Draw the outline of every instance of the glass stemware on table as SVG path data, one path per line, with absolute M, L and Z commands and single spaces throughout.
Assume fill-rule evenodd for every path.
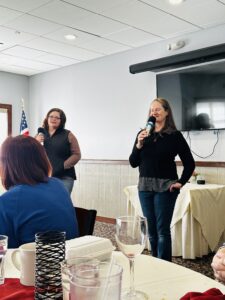
M 3 285 L 5 280 L 4 271 L 4 264 L 5 256 L 7 251 L 8 245 L 8 237 L 4 235 L 0 235 L 0 286 L 2 283 Z
M 134 285 L 134 260 L 136 256 L 141 254 L 145 247 L 147 240 L 148 236 L 147 221 L 145 217 L 137 216 L 124 216 L 116 218 L 116 232 L 115 237 L 119 250 L 129 259 L 130 271 L 130 287 L 128 291 L 123 292 L 122 297 L 123 300 L 145 300 L 149 298 L 145 293 L 141 291 L 135 290 Z

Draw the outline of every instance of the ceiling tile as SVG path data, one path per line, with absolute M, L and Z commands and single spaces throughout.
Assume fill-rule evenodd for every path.
M 132 1 L 130 0 L 90 0 L 67 0 L 65 1 L 94 12 L 100 13 L 107 9 L 111 9 L 111 8 L 124 3 L 127 2 Z
M 94 34 L 102 36 L 103 35 L 119 31 L 128 28 L 128 26 L 123 24 L 120 22 L 114 21 L 108 18 L 96 14 L 92 14 L 87 17 L 79 20 L 74 20 L 73 25 L 74 26 L 78 29 L 80 29 L 84 31 L 90 32 Z
M 16 0 L 0 0 L 0 6 L 3 6 L 12 9 L 19 10 L 17 11 L 27 12 L 33 9 L 41 6 L 53 0 Z
M 184 21 L 173 16 L 141 2 L 135 1 L 131 1 L 133 2 L 126 3 L 118 8 L 116 7 L 108 11 L 103 12 L 113 18 L 118 20 L 122 20 L 131 26 L 144 30 L 148 32 L 159 36 L 160 37 L 168 37 L 168 35 L 172 34 L 176 31 L 180 32 L 188 32 L 197 30 L 196 26 L 194 26 Z
M 38 35 L 42 35 L 50 32 L 56 30 L 61 27 L 61 26 L 54 23 L 43 20 L 37 17 L 31 16 L 32 15 L 23 14 L 25 15 L 19 17 L 15 20 L 6 24 L 7 27 L 13 28 L 18 30 L 21 31 L 27 32 Z
M 158 37 L 144 31 L 133 28 L 131 28 L 131 27 L 127 29 L 119 32 L 107 35 L 106 35 L 108 39 L 118 42 L 128 45 L 132 47 L 136 47 L 152 43 L 160 41 L 162 39 Z
M 22 32 L 18 32 L 14 29 L 10 29 L 2 26 L 0 26 L 0 42 L 2 42 L 7 45 L 14 45 L 18 44 L 31 40 L 37 37 L 34 35 L 30 35 L 32 34 Z
M 84 42 L 82 45 L 84 48 L 95 51 L 100 52 L 100 51 L 105 54 L 110 54 L 118 52 L 123 51 L 130 49 L 130 47 L 128 46 L 122 45 L 112 41 L 101 38 L 96 37 L 90 41 Z
M 51 39 L 57 41 L 67 44 L 72 45 L 79 45 L 85 41 L 90 40 L 96 37 L 95 35 L 86 33 L 81 31 L 77 30 L 67 27 L 61 27 L 61 28 L 55 31 L 45 35 L 43 35 L 43 37 Z M 77 37 L 76 38 L 75 40 L 66 40 L 64 36 L 68 34 L 73 34 Z
M 43 63 L 25 59 L 21 58 L 14 57 L 9 55 L 1 54 L 0 57 L 0 62 L 3 62 L 4 65 L 7 61 L 7 65 L 8 64 L 12 66 L 16 66 L 28 68 L 33 69 L 39 71 L 45 71 L 54 69 L 59 67 L 56 65 Z
M 43 51 L 41 51 L 24 47 L 22 46 L 14 46 L 16 47 L 12 47 L 6 50 L 2 51 L 2 53 L 19 57 L 24 58 L 31 59 L 37 57 L 41 55 L 43 55 Z
M 225 5 L 219 2 L 220 1 L 209 0 L 204 2 L 199 3 L 195 3 L 192 7 L 190 6 L 185 10 L 181 16 L 183 18 L 193 23 L 205 28 L 214 25 L 224 24 L 225 22 Z
M 79 62 L 78 60 L 72 59 L 65 57 L 57 55 L 49 54 L 45 54 L 47 55 L 42 55 L 35 59 L 38 61 L 53 64 L 63 66 L 71 65 Z
M 36 74 L 40 73 L 42 72 L 34 69 L 23 67 L 6 64 L 3 64 L 1 61 L 1 57 L 0 59 L 0 70 L 6 72 L 19 74 L 27 76 L 35 75 Z
M 32 11 L 30 14 L 55 22 L 62 25 L 72 26 L 74 22 L 74 20 L 78 20 L 88 16 L 90 13 L 87 11 L 83 9 L 79 8 L 67 3 L 59 1 L 53 1 L 48 4 L 41 7 Z
M 225 23 L 225 1 L 223 0 L 218 1 L 214 0 L 191 0 L 185 1 L 179 5 L 173 5 L 169 4 L 169 1 L 161 0 L 143 0 L 147 3 L 151 5 L 185 20 L 196 25 L 200 27 L 208 27 L 208 25 Z
M 0 7 L 0 25 L 1 25 L 14 19 L 20 16 L 21 15 L 23 14 L 17 11 L 13 10 L 12 10 L 2 7 Z
M 200 29 L 199 28 L 181 20 L 169 15 L 163 15 L 160 19 L 160 23 L 152 22 L 149 20 L 144 23 L 139 25 L 139 28 L 148 32 L 151 32 L 163 38 L 168 38 L 181 35 L 182 34 L 198 31 Z
M 212 44 L 214 40 L 223 42 L 223 32 L 218 25 L 225 24 L 225 0 L 187 0 L 179 5 L 171 5 L 168 0 L 31 0 L 0 0 L 0 42 L 4 43 L 0 48 L 0 70 L 6 70 L 21 74 L 29 75 L 39 73 L 54 68 L 92 59 L 133 48 L 145 45 L 178 36 L 185 38 L 184 34 L 218 26 L 218 31 L 219 38 L 208 37 Z M 74 34 L 77 38 L 73 41 L 68 41 L 63 37 L 67 34 Z M 206 30 L 202 35 L 206 37 Z
M 109 10 L 105 10 L 104 13 L 107 16 L 114 19 L 125 23 L 130 25 L 131 26 L 137 26 L 138 28 L 138 25 L 144 23 L 145 20 L 149 20 L 150 15 L 152 20 L 153 17 L 152 23 L 153 22 L 155 22 L 159 16 L 159 11 L 144 4 L 134 0 L 129 2 L 128 2 L 121 5 L 113 8 Z
M 62 55 L 63 56 L 76 59 L 81 61 L 96 58 L 102 56 L 102 53 L 98 53 L 94 52 L 81 48 L 76 47 L 74 46 L 68 45 L 54 41 L 49 40 L 44 38 L 37 38 L 37 39 L 24 43 L 24 46 L 48 52 L 54 54 Z

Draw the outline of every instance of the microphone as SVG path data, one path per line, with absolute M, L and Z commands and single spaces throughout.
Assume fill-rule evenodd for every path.
M 149 136 L 151 132 L 154 128 L 155 126 L 156 118 L 154 116 L 150 116 L 147 122 L 146 127 L 147 128 L 145 128 L 148 134 L 148 136 Z
M 43 127 L 39 127 L 38 130 L 38 135 L 42 135 L 45 139 L 46 131 Z M 43 145 L 43 142 L 40 143 Z

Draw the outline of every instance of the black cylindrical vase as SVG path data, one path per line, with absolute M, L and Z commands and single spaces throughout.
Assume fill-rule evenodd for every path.
M 40 232 L 35 235 L 36 249 L 36 257 L 35 280 L 35 300 L 44 299 L 63 299 L 62 285 L 61 276 L 61 267 L 60 263 L 64 260 L 65 256 L 65 232 L 53 231 L 46 232 Z

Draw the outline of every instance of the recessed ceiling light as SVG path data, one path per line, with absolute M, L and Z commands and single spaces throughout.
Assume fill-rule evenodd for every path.
M 169 0 L 170 4 L 175 5 L 181 4 L 181 3 L 185 1 L 183 0 Z
M 76 35 L 72 34 L 66 34 L 68 35 L 64 35 L 64 38 L 68 40 L 75 40 L 77 38 Z

